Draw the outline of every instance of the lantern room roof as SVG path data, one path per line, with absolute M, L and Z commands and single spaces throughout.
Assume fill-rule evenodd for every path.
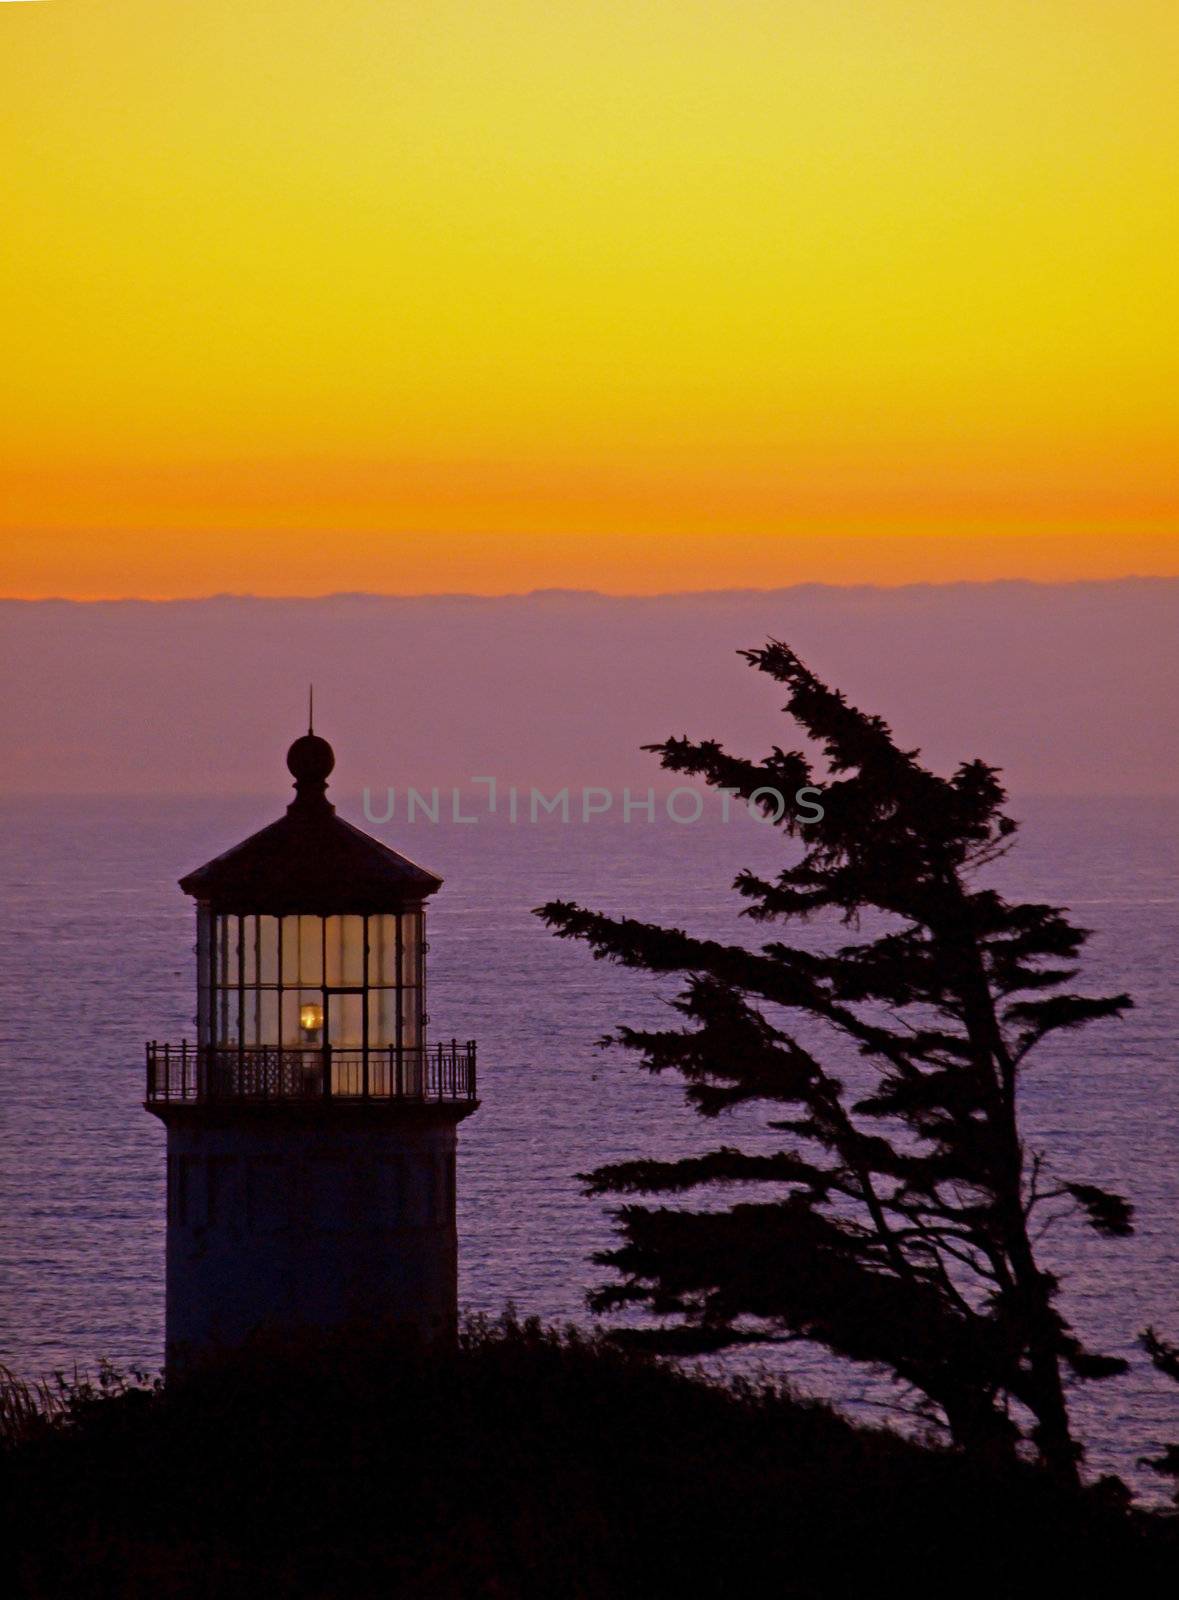
M 187 893 L 223 912 L 271 914 L 389 912 L 420 901 L 440 888 L 442 879 L 339 817 L 326 796 L 326 780 L 335 764 L 330 743 L 310 732 L 291 745 L 286 764 L 296 779 L 296 796 L 281 818 L 180 879 L 180 887 Z

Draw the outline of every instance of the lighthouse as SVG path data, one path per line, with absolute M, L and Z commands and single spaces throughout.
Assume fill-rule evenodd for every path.
M 475 1044 L 427 1041 L 425 903 L 443 880 L 338 817 L 325 789 L 336 760 L 330 743 L 310 731 L 293 742 L 286 757 L 296 792 L 283 817 L 179 880 L 196 907 L 196 1039 L 148 1043 L 145 1108 L 164 1123 L 167 1140 L 166 1359 L 169 1372 L 258 1335 L 357 1325 L 398 1327 L 431 1339 L 453 1335 L 457 1315 L 456 1129 L 477 1108 Z

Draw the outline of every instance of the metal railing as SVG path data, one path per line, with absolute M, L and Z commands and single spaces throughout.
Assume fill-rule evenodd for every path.
M 146 1045 L 147 1103 L 243 1101 L 254 1102 L 318 1099 L 470 1102 L 476 1099 L 476 1042 L 452 1040 L 415 1048 L 391 1046 L 370 1048 L 320 1047 L 198 1046 L 187 1041 L 175 1044 L 152 1041 Z

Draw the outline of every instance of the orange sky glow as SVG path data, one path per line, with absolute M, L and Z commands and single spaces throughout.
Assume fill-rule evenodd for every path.
M 1174 91 L 1179 19 L 1173 0 L 608 0 L 201 0 L 49 0 L 0 8 L 1 259 L 0 590 L 15 597 L 525 590 L 555 586 L 638 592 L 725 587 L 1179 574 L 1179 119 Z

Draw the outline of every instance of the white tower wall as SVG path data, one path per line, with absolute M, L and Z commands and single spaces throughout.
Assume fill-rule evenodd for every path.
M 408 1328 L 427 1338 L 453 1336 L 457 1312 L 457 1246 L 455 1220 L 455 1118 L 442 1109 L 398 1107 L 387 1115 L 352 1106 L 300 1116 L 296 1109 L 193 1106 L 167 1111 L 168 1201 L 166 1285 L 166 1342 L 168 1370 L 246 1340 L 253 1334 L 362 1324 Z

